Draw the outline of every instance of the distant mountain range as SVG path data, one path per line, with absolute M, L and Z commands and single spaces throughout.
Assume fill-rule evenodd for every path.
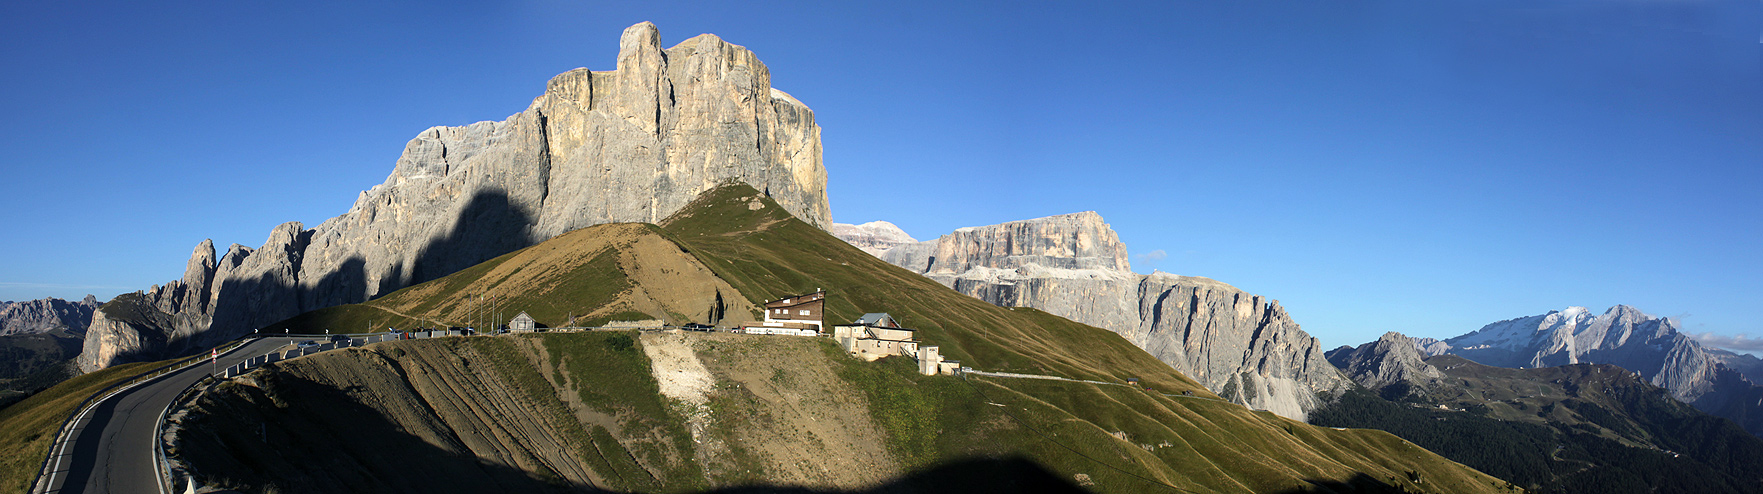
M 1547 367 L 1507 368 L 1484 365 L 1451 353 L 1427 357 L 1418 349 L 1435 342 L 1413 340 L 1398 333 L 1386 333 L 1378 341 L 1329 351 L 1329 359 L 1367 389 L 1350 392 L 1311 415 L 1315 425 L 1373 428 L 1389 431 L 1448 457 L 1539 492 L 1605 493 L 1610 492 L 1763 492 L 1763 475 L 1754 468 L 1763 462 L 1763 441 L 1729 420 L 1708 414 L 1674 398 L 1668 390 L 1653 385 L 1635 372 L 1610 364 L 1575 363 Z
M 1618 305 L 1597 316 L 1584 307 L 1570 307 L 1559 311 L 1491 323 L 1476 331 L 1445 340 L 1413 339 L 1416 350 L 1425 355 L 1455 354 L 1492 367 L 1534 368 L 1583 363 L 1609 363 L 1637 373 L 1646 381 L 1669 391 L 1673 397 L 1714 415 L 1729 418 L 1754 434 L 1763 435 L 1763 388 L 1754 384 L 1763 378 L 1763 361 L 1751 356 L 1707 347 L 1681 333 L 1673 320 L 1646 315 L 1634 306 Z
M 1323 402 L 1318 396 L 1340 393 L 1352 384 L 1327 362 L 1318 340 L 1305 333 L 1278 302 L 1208 278 L 1158 273 L 1143 276 L 1130 271 L 1127 248 L 1097 212 L 1082 212 L 985 226 L 962 228 L 933 240 L 916 242 L 884 221 L 858 225 L 834 225 L 833 233 L 893 264 L 912 270 L 961 292 L 1000 306 L 1034 308 L 1115 332 L 1228 400 L 1299 420 Z
M 83 338 L 92 317 L 99 304 L 95 297 L 89 295 L 80 301 L 70 301 L 54 298 L 17 302 L 0 302 L 0 407 L 77 374 L 72 364 L 81 349 Z

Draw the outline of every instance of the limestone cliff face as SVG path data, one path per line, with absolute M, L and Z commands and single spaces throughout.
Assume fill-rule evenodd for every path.
M 143 293 L 145 302 L 169 315 L 172 326 L 153 328 L 171 344 L 159 353 L 189 350 L 174 342 L 189 341 L 189 345 L 229 339 L 307 310 L 361 301 L 447 274 L 574 229 L 610 222 L 655 222 L 671 214 L 704 191 L 729 181 L 742 181 L 766 193 L 797 217 L 823 228 L 831 225 L 818 125 L 811 110 L 791 96 L 770 86 L 769 70 L 750 50 L 705 33 L 663 50 L 656 26 L 642 22 L 623 31 L 615 71 L 572 70 L 554 77 L 526 109 L 502 121 L 426 129 L 408 143 L 385 182 L 361 193 L 347 212 L 308 230 L 298 222 L 278 226 L 258 250 L 235 245 L 217 261 L 208 241 L 198 248 L 183 279 Z M 129 342 L 155 339 L 99 338 L 97 345 L 126 345 L 100 349 L 80 362 L 86 371 L 158 354 L 144 347 L 128 349 Z M 104 330 L 132 331 L 114 324 Z
M 1143 276 L 1130 271 L 1126 248 L 1112 229 L 1094 211 L 980 227 L 964 228 L 936 240 L 898 245 L 878 257 L 923 274 L 961 292 L 1001 306 L 1032 307 L 1115 332 L 1229 400 L 1302 420 L 1309 411 L 1321 405 L 1316 394 L 1342 391 L 1351 383 L 1327 362 L 1317 340 L 1302 331 L 1278 303 L 1210 279 L 1158 273 Z

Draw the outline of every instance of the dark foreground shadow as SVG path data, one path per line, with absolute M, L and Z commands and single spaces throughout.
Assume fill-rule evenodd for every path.
M 1374 493 L 1382 494 L 1383 493 L 1398 494 L 1410 492 L 1398 486 L 1384 482 L 1363 473 L 1359 473 L 1345 481 L 1319 480 L 1306 480 L 1312 487 L 1282 491 L 1278 494 Z
M 1088 492 L 1031 460 L 1018 457 L 981 458 L 953 461 L 909 474 L 871 489 L 861 491 L 825 490 L 757 485 L 728 488 L 708 491 L 717 494 L 915 494 L 1000 493 L 1055 494 Z

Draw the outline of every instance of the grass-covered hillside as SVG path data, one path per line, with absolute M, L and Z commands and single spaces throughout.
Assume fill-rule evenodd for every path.
M 999 474 L 1043 488 L 1079 488 L 1107 492 L 1498 492 L 1507 484 L 1383 432 L 1315 427 L 1225 402 L 1115 334 L 1037 311 L 996 307 L 881 261 L 795 218 L 751 187 L 737 184 L 708 192 L 660 225 L 611 225 L 585 229 L 368 303 L 302 315 L 289 323 L 406 317 L 409 325 L 463 325 L 478 294 L 501 297 L 555 327 L 567 311 L 594 316 L 634 312 L 702 323 L 718 302 L 731 319 L 768 299 L 826 289 L 829 323 L 850 320 L 865 312 L 888 312 L 967 367 L 1119 383 L 1140 377 L 1142 386 L 1008 378 L 923 376 L 903 357 L 869 363 L 844 356 L 829 338 L 719 334 L 547 333 L 396 342 L 293 360 L 237 383 L 205 405 L 213 422 L 193 430 L 235 430 L 237 437 L 190 443 L 184 450 L 196 469 L 251 492 L 277 482 L 318 482 L 283 486 L 373 485 L 375 491 L 413 491 L 459 474 L 461 484 L 655 491 L 687 491 L 748 485 L 791 485 L 838 490 L 931 487 L 934 493 L 998 487 Z M 276 458 L 231 460 L 263 422 L 291 424 Z M 426 467 L 409 470 L 378 465 L 377 444 L 408 444 Z M 340 458 L 322 471 L 365 471 L 374 477 L 328 484 L 297 456 Z M 354 432 L 323 432 L 329 425 L 354 424 Z
M 594 326 L 610 320 L 662 319 L 671 324 L 751 321 L 757 315 L 747 300 L 661 234 L 656 226 L 643 224 L 606 224 L 572 231 L 535 246 L 507 254 L 437 280 L 401 289 L 372 301 L 315 310 L 266 327 L 269 333 L 320 333 L 329 328 L 334 333 L 382 332 L 387 328 L 446 327 L 489 327 L 499 319 L 503 324 L 524 311 L 545 327 Z
M 1734 493 L 1763 492 L 1763 442 L 1730 421 L 1698 411 L 1620 367 L 1598 363 L 1530 369 L 1514 369 L 1486 366 L 1452 355 L 1440 355 L 1426 360 L 1445 373 L 1445 378 L 1425 390 L 1425 401 L 1389 402 L 1361 389 L 1312 414 L 1311 421 L 1319 425 L 1384 429 L 1459 461 L 1541 492 L 1582 493 L 1659 492 Z

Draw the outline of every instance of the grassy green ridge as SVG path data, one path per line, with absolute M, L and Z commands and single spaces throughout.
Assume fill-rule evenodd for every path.
M 731 185 L 705 192 L 662 224 L 662 230 L 754 303 L 827 289 L 826 320 L 834 323 L 854 320 L 865 312 L 890 312 L 902 325 L 918 330 L 918 340 L 941 346 L 942 355 L 983 370 L 1062 375 L 1066 377 L 1121 382 L 1134 376 L 1159 389 L 1210 394 L 1203 387 L 1111 332 L 1077 323 L 1033 309 L 997 307 L 953 291 L 916 273 L 888 264 L 793 216 L 746 185 Z M 755 200 L 765 205 L 757 210 L 748 205 Z
M 1470 470 L 1381 431 L 1330 431 L 1220 401 L 1169 397 L 1135 388 L 1034 380 L 979 379 L 971 386 L 953 378 L 918 376 L 912 362 L 899 358 L 867 364 L 840 356 L 847 366 L 840 376 L 859 384 L 868 392 L 873 418 L 889 432 L 891 449 L 906 465 L 921 466 L 972 456 L 1024 454 L 1069 475 L 1086 474 L 1100 491 L 1141 492 L 1154 482 L 1202 491 L 1276 491 L 1309 489 L 1308 480 L 1342 481 L 1353 471 L 1372 477 L 1383 489 L 1434 492 L 1504 491 L 1505 483 Z M 827 321 L 851 320 L 866 312 L 887 312 L 917 331 L 921 341 L 942 346 L 943 354 L 974 368 L 1117 382 L 1133 376 L 1158 392 L 1192 391 L 1202 399 L 1216 396 L 1113 333 L 1030 309 L 1001 308 L 954 292 L 924 277 L 882 261 L 794 217 L 746 185 L 733 185 L 706 192 L 661 225 L 668 235 L 755 303 L 819 289 L 828 290 Z M 1022 412 L 1006 421 L 976 390 L 981 390 L 1008 407 L 1021 407 Z M 1086 458 L 1109 458 L 1120 470 L 1107 469 Z M 1049 436 L 1024 433 L 1023 428 L 1044 428 Z M 1140 440 L 1129 445 L 1113 433 Z
M 451 326 L 489 328 L 499 316 L 503 324 L 524 310 L 544 327 L 566 326 L 573 315 L 577 325 L 595 326 L 616 320 L 647 319 L 682 320 L 680 315 L 659 311 L 628 308 L 590 315 L 597 310 L 618 304 L 621 296 L 635 285 L 621 263 L 620 254 L 630 250 L 628 241 L 619 240 L 603 246 L 596 238 L 660 235 L 660 228 L 646 224 L 603 224 L 569 232 L 547 242 L 512 252 L 435 280 L 397 290 L 366 302 L 318 309 L 266 326 L 268 333 L 318 334 L 329 328 L 334 333 L 382 332 L 389 326 L 402 329 Z M 573 249 L 584 249 L 583 258 L 558 262 L 545 256 Z M 540 285 L 525 285 L 533 276 L 546 281 Z
M 120 365 L 69 379 L 0 410 L 0 492 L 25 493 L 29 487 L 54 441 L 56 430 L 73 410 L 92 393 L 167 362 L 143 362 Z

